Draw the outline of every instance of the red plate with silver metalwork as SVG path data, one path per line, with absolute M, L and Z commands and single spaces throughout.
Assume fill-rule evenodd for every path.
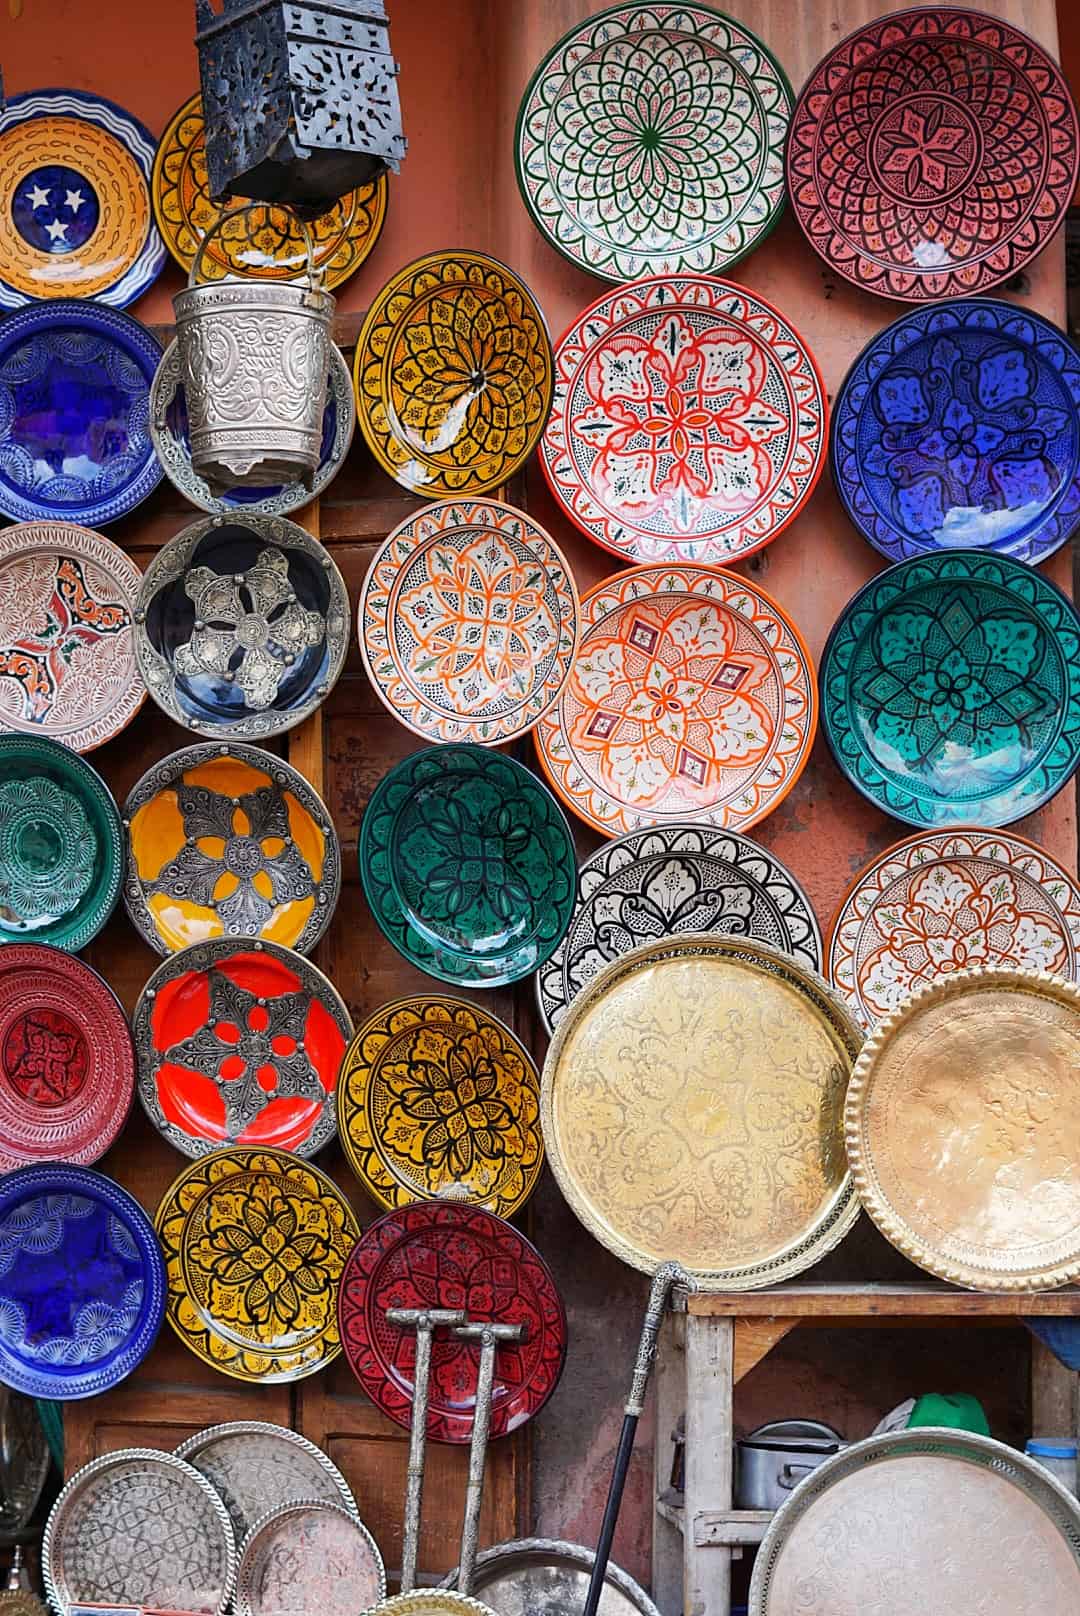
M 484 1209 L 432 1201 L 393 1211 L 369 1225 L 349 1258 L 339 1286 L 338 1321 L 342 1345 L 353 1372 L 376 1406 L 398 1424 L 407 1428 L 411 1419 L 415 1334 L 385 1322 L 388 1308 L 464 1310 L 469 1321 L 525 1325 L 521 1343 L 499 1344 L 496 1358 L 490 1434 L 494 1438 L 518 1428 L 538 1412 L 558 1384 L 566 1354 L 566 1316 L 553 1276 L 539 1252 L 507 1222 Z M 440 1328 L 433 1341 L 427 1427 L 428 1439 L 457 1445 L 471 1440 L 478 1370 L 479 1347 Z
M 135 1064 L 131 1033 L 121 1006 L 105 981 L 79 958 L 45 944 L 10 944 L 0 949 L 0 1171 L 40 1161 L 95 1162 L 110 1148 L 126 1122 L 134 1088 Z

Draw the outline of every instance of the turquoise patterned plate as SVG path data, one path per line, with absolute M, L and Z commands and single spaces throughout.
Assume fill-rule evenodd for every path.
M 957 551 L 912 558 L 878 575 L 850 601 L 829 637 L 821 663 L 822 721 L 838 766 L 864 795 L 893 816 L 919 826 L 1004 825 L 1031 813 L 1056 794 L 1080 764 L 1080 619 L 1068 599 L 1039 573 L 1011 559 L 973 551 Z

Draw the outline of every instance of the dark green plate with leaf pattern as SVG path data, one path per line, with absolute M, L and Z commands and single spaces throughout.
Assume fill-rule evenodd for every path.
M 440 745 L 408 756 L 384 777 L 368 804 L 361 827 L 359 850 L 360 873 L 368 903 L 383 933 L 404 957 L 431 976 L 461 986 L 494 986 L 519 980 L 545 963 L 564 935 L 573 909 L 576 881 L 575 847 L 567 820 L 551 793 L 527 769 L 510 758 L 475 745 Z
M 119 810 L 103 779 L 82 757 L 58 741 L 19 734 L 0 735 L 0 943 L 17 941 L 49 944 L 73 952 L 83 948 L 100 930 L 115 906 L 120 890 L 123 867 L 123 840 Z
M 1071 602 L 1038 572 L 1009 558 L 975 551 L 955 551 L 913 558 L 878 575 L 850 601 L 828 639 L 821 665 L 822 717 L 826 735 L 840 768 L 863 795 L 895 817 L 919 826 L 1002 826 L 1031 813 L 1056 794 L 1080 765 L 1080 620 Z

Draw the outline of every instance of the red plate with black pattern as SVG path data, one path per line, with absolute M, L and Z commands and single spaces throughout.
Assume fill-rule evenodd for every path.
M 369 1226 L 348 1259 L 339 1290 L 338 1321 L 343 1349 L 355 1376 L 377 1407 L 404 1428 L 411 1420 L 415 1334 L 385 1322 L 387 1309 L 464 1309 L 469 1321 L 526 1325 L 523 1342 L 500 1346 L 496 1358 L 490 1434 L 494 1438 L 519 1428 L 539 1411 L 556 1387 L 565 1361 L 567 1335 L 565 1311 L 550 1270 L 538 1251 L 506 1221 L 483 1209 L 445 1202 L 427 1202 L 392 1211 Z M 471 1441 L 479 1358 L 479 1346 L 439 1329 L 433 1343 L 427 1426 L 428 1439 L 456 1445 Z
M 0 1171 L 42 1161 L 95 1162 L 108 1150 L 125 1124 L 134 1091 L 135 1063 L 131 1032 L 121 1005 L 105 981 L 81 959 L 48 945 L 12 943 L 0 948 Z

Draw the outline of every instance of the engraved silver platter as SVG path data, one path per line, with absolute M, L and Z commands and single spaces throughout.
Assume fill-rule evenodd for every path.
M 693 824 L 672 824 L 634 832 L 603 844 L 579 869 L 576 901 L 568 932 L 535 978 L 539 1011 L 549 1033 L 557 1026 L 574 998 L 605 966 L 637 945 L 680 933 L 707 932 L 749 937 L 772 944 L 820 973 L 824 945 L 811 903 L 796 879 L 773 854 L 741 834 Z
M 211 739 L 264 740 L 299 724 L 321 705 L 341 674 L 348 646 L 350 615 L 346 584 L 327 550 L 301 527 L 287 519 L 237 512 L 203 518 L 183 529 L 156 555 L 144 576 L 135 609 L 135 649 L 140 669 L 151 696 L 172 720 Z
M 49 1474 L 51 1455 L 34 1399 L 3 1386 L 0 1390 L 0 1533 L 20 1532 L 33 1517 Z
M 281 1506 L 309 1498 L 342 1505 L 356 1514 L 356 1502 L 342 1474 L 321 1449 L 293 1430 L 266 1422 L 241 1421 L 214 1425 L 195 1434 L 177 1447 L 176 1455 L 195 1467 L 213 1486 L 228 1510 L 237 1544 L 243 1543 L 253 1525 Z
M 386 1598 L 386 1579 L 382 1557 L 370 1533 L 354 1512 L 337 1503 L 315 1500 L 299 1500 L 275 1509 L 253 1525 L 240 1551 L 235 1604 L 238 1616 L 354 1616 Z
M 65 1614 L 72 1605 L 123 1605 L 219 1615 L 228 1607 L 237 1559 L 227 1510 L 212 1487 L 193 1467 L 172 1455 L 150 1449 L 134 1448 L 117 1451 L 91 1461 L 73 1474 L 57 1498 L 46 1523 L 42 1552 L 42 1569 L 46 1595 L 54 1609 Z
M 757 1557 L 750 1591 L 749 1616 L 954 1616 L 1020 1616 L 1024 1612 L 1060 1615 L 1080 1610 L 1080 1503 L 1035 1462 L 999 1442 L 955 1429 L 922 1428 L 866 1439 L 826 1461 L 801 1483 L 773 1519 Z
M 157 456 L 170 482 L 188 501 L 205 511 L 225 515 L 245 512 L 266 515 L 285 515 L 310 503 L 321 494 L 339 472 L 351 446 L 356 420 L 355 398 L 349 368 L 336 345 L 331 344 L 326 413 L 324 420 L 321 459 L 310 490 L 300 480 L 264 490 L 241 487 L 219 497 L 193 468 L 183 395 L 183 369 L 176 340 L 169 344 L 155 374 L 151 395 L 150 431 Z
M 583 1610 L 595 1556 L 592 1550 L 573 1543 L 543 1539 L 520 1539 L 499 1544 L 478 1554 L 471 1592 L 500 1616 L 563 1616 Z M 608 1562 L 597 1616 L 660 1616 L 657 1608 L 639 1584 L 616 1564 Z M 457 1588 L 457 1567 L 440 1584 L 445 1589 Z

